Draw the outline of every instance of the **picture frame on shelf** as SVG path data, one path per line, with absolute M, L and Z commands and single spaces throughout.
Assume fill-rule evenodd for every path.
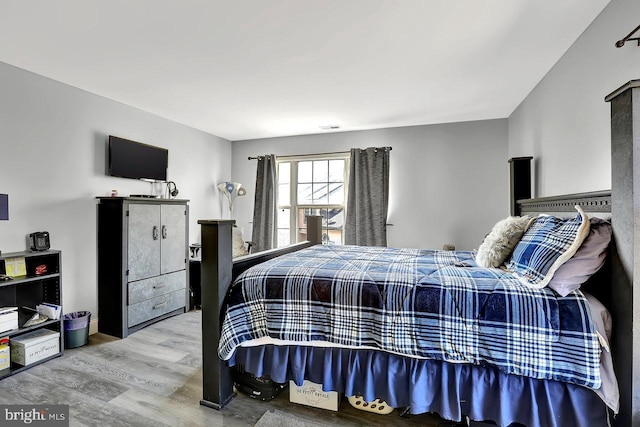
M 26 263 L 24 257 L 17 257 L 13 258 L 9 258 L 5 259 L 5 272 L 6 276 L 16 278 L 14 277 L 26 276 Z

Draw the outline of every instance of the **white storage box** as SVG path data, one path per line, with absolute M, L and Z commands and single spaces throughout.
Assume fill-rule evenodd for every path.
M 12 330 L 18 328 L 18 312 L 14 310 L 15 311 L 8 311 L 0 313 L 0 333 Z
M 18 336 L 10 339 L 11 355 L 11 360 L 15 363 L 26 366 L 50 356 L 57 354 L 60 350 L 60 333 L 46 329 L 42 329 Z
M 326 392 L 322 390 L 322 385 L 314 383 L 310 381 L 304 380 L 303 385 L 300 387 L 296 385 L 293 381 L 290 381 L 290 402 L 336 411 L 338 411 L 338 393 L 334 391 Z

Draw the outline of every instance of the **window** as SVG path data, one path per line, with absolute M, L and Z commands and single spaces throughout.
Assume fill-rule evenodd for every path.
M 340 153 L 335 155 L 313 158 L 308 156 L 302 157 L 290 157 L 278 159 L 277 180 L 278 184 L 277 195 L 277 243 L 279 247 L 306 240 L 306 226 L 305 219 L 306 215 L 321 215 L 323 219 L 323 231 L 322 238 L 324 244 L 343 244 L 344 234 L 344 215 L 347 177 L 348 171 L 347 164 L 349 153 Z

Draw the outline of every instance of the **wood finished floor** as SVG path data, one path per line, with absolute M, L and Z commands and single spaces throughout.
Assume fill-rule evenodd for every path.
M 406 426 L 440 427 L 452 425 L 434 415 L 426 414 L 401 419 L 396 411 L 388 415 L 373 414 L 355 409 L 343 398 L 338 412 L 330 411 L 289 403 L 287 390 L 272 402 L 260 402 L 240 394 L 221 411 L 198 405 L 202 395 L 201 320 L 200 311 L 192 311 L 157 323 L 137 332 L 122 340 L 99 334 L 92 335 L 87 346 L 66 350 L 63 356 L 0 381 L 0 404 L 70 404 L 70 426 L 209 426 L 240 427 L 253 426 L 265 411 L 276 409 L 331 426 Z

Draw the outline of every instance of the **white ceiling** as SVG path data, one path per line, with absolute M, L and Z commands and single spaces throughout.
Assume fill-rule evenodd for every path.
M 607 0 L 165 0 L 1 0 L 0 5 L 0 61 L 1 61 L 234 141 L 248 139 L 325 132 L 319 126 L 339 124 L 342 131 L 499 118 L 507 118 L 609 2 Z

